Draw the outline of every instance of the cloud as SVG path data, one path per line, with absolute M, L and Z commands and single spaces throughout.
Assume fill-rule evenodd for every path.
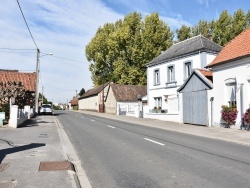
M 41 93 L 41 86 L 44 85 L 44 94 L 50 100 L 65 102 L 75 95 L 75 90 L 80 91 L 81 88 L 90 89 L 92 85 L 91 76 L 88 67 L 88 63 L 85 57 L 85 47 L 94 35 L 99 26 L 103 26 L 106 22 L 114 22 L 123 17 L 123 15 L 117 13 L 108 8 L 99 0 L 73 0 L 69 1 L 51 0 L 36 1 L 30 0 L 19 0 L 21 6 L 34 38 L 41 52 L 46 53 L 52 53 L 57 56 L 84 62 L 82 63 L 64 60 L 51 56 L 44 56 L 40 58 L 40 67 L 41 71 L 39 88 Z M 35 71 L 36 63 L 36 48 L 29 34 L 16 1 L 1 1 L 0 14 L 1 18 L 0 25 L 1 29 L 0 38 L 0 52 L 1 56 L 0 63 L 0 69 L 16 69 L 26 71 Z M 35 49 L 30 53 L 20 53 L 24 51 L 6 50 L 1 48 L 22 49 Z

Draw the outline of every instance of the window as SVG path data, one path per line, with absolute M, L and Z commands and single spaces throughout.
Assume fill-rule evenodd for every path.
M 192 73 L 193 69 L 192 62 L 190 61 L 186 62 L 185 61 L 183 66 L 185 66 L 183 68 L 184 74 L 183 77 L 184 75 L 184 80 L 186 80 Z
M 160 97 L 156 97 L 155 99 L 154 97 L 155 103 L 155 107 L 160 108 L 158 107 L 162 107 L 162 98 Z
M 172 66 L 168 66 L 168 71 L 167 69 L 168 75 L 168 82 L 174 82 L 175 80 L 175 74 L 174 69 L 174 65 L 170 65 Z
M 186 79 L 191 75 L 192 71 L 192 63 L 191 62 L 188 62 L 184 63 L 184 79 Z
M 157 70 L 154 70 L 154 85 L 159 85 L 160 83 L 160 74 L 159 69 L 155 69 Z
M 235 93 L 236 95 L 235 90 L 235 85 L 236 87 L 235 83 L 229 83 L 231 84 L 227 84 L 227 99 L 229 106 L 236 106 L 236 102 Z

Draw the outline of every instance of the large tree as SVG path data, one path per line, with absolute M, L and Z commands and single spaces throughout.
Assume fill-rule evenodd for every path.
M 242 9 L 240 9 L 236 11 L 233 16 L 232 27 L 232 34 L 231 38 L 234 38 L 242 32 L 246 27 L 246 17 Z
M 218 44 L 222 46 L 226 45 L 232 38 L 232 19 L 231 15 L 228 14 L 227 9 L 220 14 L 219 18 L 216 23 L 215 26 L 213 36 L 213 41 Z
M 86 56 L 90 64 L 89 68 L 92 74 L 92 79 L 95 85 L 99 85 L 107 81 L 111 81 L 122 84 L 145 85 L 146 83 L 146 71 L 145 64 L 149 62 L 163 51 L 172 46 L 173 34 L 170 30 L 169 26 L 160 19 L 157 13 L 146 16 L 144 20 L 142 20 L 141 14 L 135 12 L 127 15 L 123 20 L 119 20 L 115 23 L 108 23 L 98 29 L 94 37 L 86 47 Z
M 178 42 L 180 42 L 192 37 L 191 30 L 191 28 L 189 26 L 183 25 L 182 24 L 181 28 L 176 30 Z

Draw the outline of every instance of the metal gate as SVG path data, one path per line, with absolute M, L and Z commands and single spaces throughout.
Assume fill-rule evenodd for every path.
M 207 90 L 201 90 L 203 91 L 189 92 L 183 93 L 183 121 L 184 123 L 202 125 L 206 125 L 208 124 L 207 120 L 208 112 L 207 91 Z

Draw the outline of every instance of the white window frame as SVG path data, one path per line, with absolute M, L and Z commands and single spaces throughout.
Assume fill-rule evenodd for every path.
M 185 61 L 184 64 L 184 80 L 185 80 L 192 74 L 193 68 L 192 63 L 193 65 L 192 61 Z
M 160 69 L 155 69 L 154 72 L 154 85 L 160 85 Z
M 159 108 L 160 106 L 162 109 L 162 97 L 154 97 L 155 105 L 155 107 Z
M 175 82 L 175 66 L 173 65 L 169 65 L 167 68 L 167 78 L 168 80 L 167 81 L 168 83 Z

